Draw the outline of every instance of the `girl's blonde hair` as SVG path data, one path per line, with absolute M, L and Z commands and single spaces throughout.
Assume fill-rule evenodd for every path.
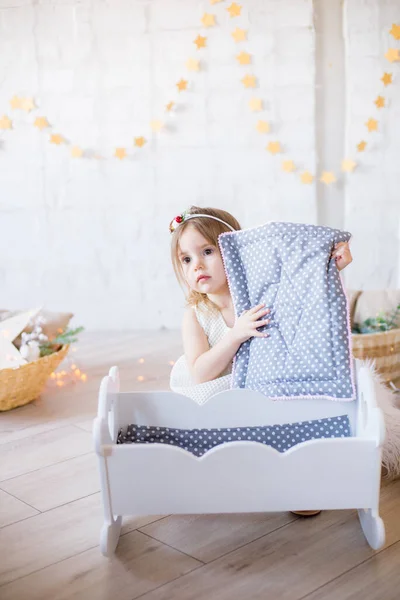
M 171 257 L 174 270 L 176 277 L 182 288 L 187 289 L 187 295 L 186 300 L 189 306 L 197 305 L 201 302 L 210 303 L 210 301 L 206 295 L 188 288 L 183 273 L 181 261 L 179 259 L 179 246 L 181 237 L 183 233 L 188 226 L 192 226 L 211 244 L 219 248 L 218 243 L 218 238 L 220 234 L 231 230 L 225 225 L 213 219 L 208 219 L 205 217 L 193 217 L 181 223 L 172 234 L 171 251 Z M 220 219 L 230 225 L 233 229 L 238 230 L 242 229 L 239 223 L 229 212 L 220 209 L 210 208 L 202 208 L 195 206 L 191 206 L 186 212 L 186 214 L 198 214 L 209 215 Z

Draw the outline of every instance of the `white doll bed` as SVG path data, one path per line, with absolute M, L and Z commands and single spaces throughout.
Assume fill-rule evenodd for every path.
M 130 515 L 263 512 L 322 509 L 358 509 L 361 525 L 368 542 L 373 549 L 381 548 L 385 539 L 384 523 L 379 516 L 379 503 L 381 464 L 381 448 L 384 437 L 384 423 L 381 410 L 376 405 L 373 381 L 367 368 L 356 364 L 357 401 L 347 402 L 317 399 L 272 401 L 258 392 L 240 389 L 221 392 L 201 407 L 185 396 L 171 392 L 119 392 L 118 367 L 113 367 L 101 383 L 98 410 L 93 429 L 95 448 L 99 462 L 104 518 L 100 541 L 101 553 L 110 557 L 118 544 L 122 518 Z M 325 418 L 348 414 L 353 437 L 304 441 L 284 453 L 259 443 L 249 441 L 229 442 L 212 449 L 199 458 L 181 448 L 159 444 L 116 444 L 119 429 L 132 423 L 188 429 L 193 428 L 243 427 L 284 423 Z

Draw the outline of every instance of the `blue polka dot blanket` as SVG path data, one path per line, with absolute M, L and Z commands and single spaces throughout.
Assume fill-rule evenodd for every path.
M 270 446 L 280 452 L 284 452 L 297 444 L 314 439 L 350 437 L 351 431 L 348 415 L 327 418 L 290 424 L 250 427 L 220 428 L 208 429 L 178 429 L 165 427 L 143 426 L 133 424 L 124 429 L 120 430 L 117 440 L 117 444 L 131 443 L 148 444 L 157 443 L 177 446 L 199 457 L 218 445 L 235 441 L 251 441 Z
M 270 324 L 258 330 L 269 332 L 269 337 L 254 337 L 241 345 L 234 359 L 232 375 L 232 387 L 256 390 L 274 399 L 321 397 L 336 400 L 354 400 L 355 394 L 350 345 L 351 337 L 346 297 L 335 261 L 330 257 L 335 244 L 350 240 L 350 233 L 321 226 L 276 222 L 272 222 L 259 227 L 221 234 L 219 242 L 236 315 L 261 303 L 270 309 Z

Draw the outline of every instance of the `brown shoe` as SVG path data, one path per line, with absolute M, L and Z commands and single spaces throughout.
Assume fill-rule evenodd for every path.
M 289 511 L 293 514 L 304 517 L 310 517 L 315 516 L 321 513 L 321 510 L 310 510 L 306 511 Z

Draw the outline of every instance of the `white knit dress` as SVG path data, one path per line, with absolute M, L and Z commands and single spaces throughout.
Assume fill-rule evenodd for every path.
M 210 381 L 198 384 L 194 382 L 189 370 L 185 356 L 183 355 L 176 362 L 171 372 L 170 379 L 170 386 L 172 391 L 180 393 L 189 397 L 199 404 L 203 404 L 212 396 L 219 392 L 230 389 L 232 365 L 232 362 L 218 378 Z M 207 337 L 210 348 L 216 345 L 230 329 L 226 324 L 220 311 L 215 307 L 210 307 L 203 302 L 194 308 L 197 319 Z

